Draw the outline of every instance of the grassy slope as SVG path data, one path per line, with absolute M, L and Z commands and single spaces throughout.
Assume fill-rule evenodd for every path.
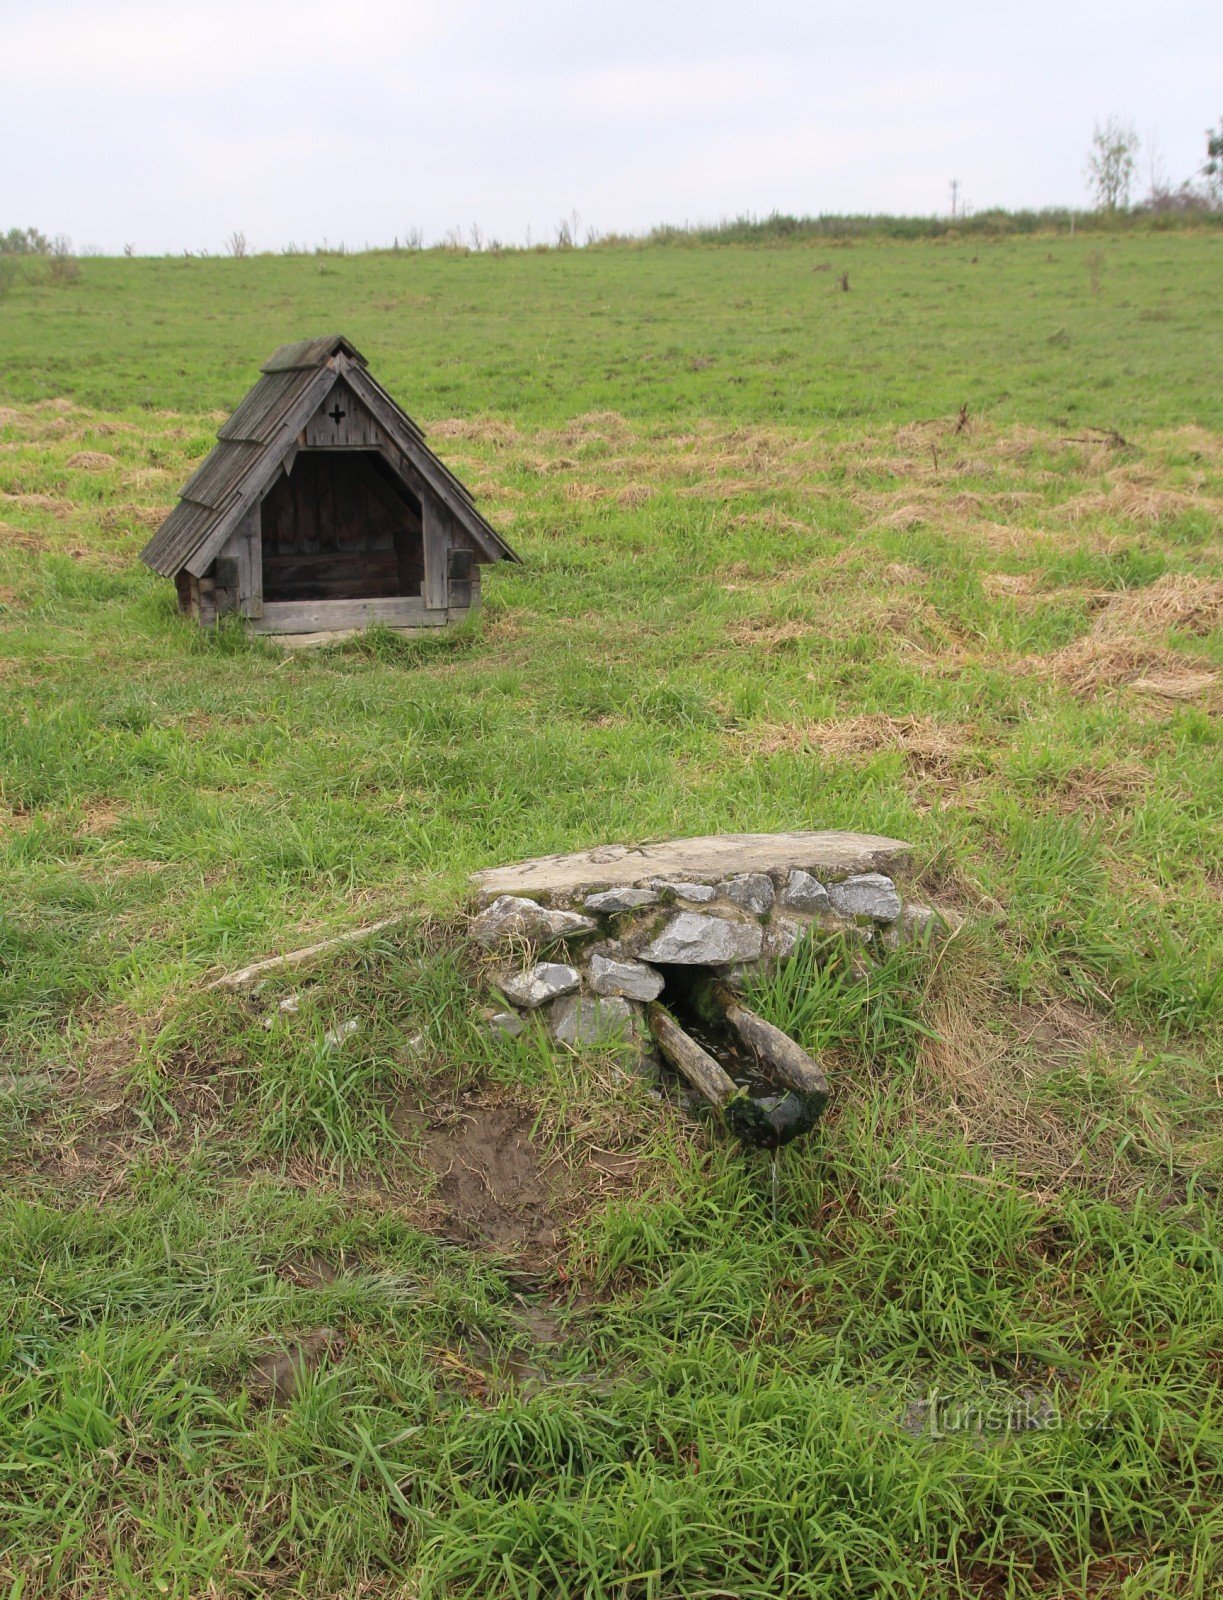
M 0 1250 L 15 1279 L 0 1387 L 9 1506 L 0 1556 L 32 1593 L 398 1592 L 397 1585 L 673 1594 L 1206 1593 L 1219 1459 L 1217 1223 L 1208 1120 L 1218 1068 L 1217 738 L 1219 434 L 1216 240 L 1157 237 L 1100 242 L 587 252 L 561 255 L 87 263 L 78 285 L 17 290 L 0 305 L 0 652 L 4 999 L 13 1065 L 0 1104 L 9 1153 Z M 893 962 L 870 994 L 772 992 L 766 1004 L 831 1049 L 838 1106 L 818 1142 L 788 1153 L 776 1225 L 763 1174 L 595 1061 L 578 1070 L 532 1044 L 496 1051 L 471 1027 L 467 976 L 431 923 L 329 964 L 297 1020 L 276 1025 L 191 988 L 201 973 L 406 902 L 445 919 L 472 866 L 617 837 L 793 825 L 864 826 L 915 840 L 932 889 L 970 919 L 935 975 Z M 152 520 L 275 342 L 333 326 L 352 336 L 524 553 L 525 567 L 492 574 L 484 623 L 467 635 L 413 646 L 382 636 L 289 662 L 230 633 L 207 639 L 174 618 L 170 590 L 132 562 Z M 513 1275 L 429 1235 L 428 1188 L 397 1106 L 513 1087 L 585 1186 L 609 1146 L 633 1158 L 607 1202 L 561 1201 L 574 1223 L 567 1251 L 531 1262 L 535 1295 L 575 1306 L 542 1388 L 523 1392 L 478 1369 L 526 1339 Z M 896 1423 L 932 1387 L 978 1404 L 1043 1394 L 1060 1427 L 933 1439 Z M 259 1349 L 326 1326 L 334 1351 L 288 1407 L 267 1409 L 242 1378 Z M 325 1028 L 356 1013 L 365 1026 L 340 1052 L 325 1049 Z M 1076 442 L 1092 425 L 1119 429 L 1127 442 Z

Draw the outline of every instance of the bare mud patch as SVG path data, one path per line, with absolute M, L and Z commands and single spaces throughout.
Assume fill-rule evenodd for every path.
M 435 1200 L 442 1213 L 442 1230 L 464 1243 L 483 1245 L 528 1256 L 554 1256 L 560 1248 L 564 1230 L 560 1214 L 565 1166 L 532 1136 L 535 1114 L 521 1106 L 468 1099 L 460 1102 L 450 1117 L 427 1124 L 418 1158 L 427 1171 L 437 1176 Z

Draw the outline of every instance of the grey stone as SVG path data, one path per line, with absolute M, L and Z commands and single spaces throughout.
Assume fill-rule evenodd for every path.
M 900 918 L 883 932 L 882 941 L 886 948 L 891 949 L 928 939 L 931 944 L 940 943 L 959 928 L 961 920 L 952 913 L 944 912 L 920 903 L 908 902 L 903 907 Z
M 513 1004 L 524 1009 L 532 1009 L 577 989 L 581 981 L 579 972 L 568 964 L 544 962 L 501 983 L 502 991 Z
M 783 874 L 796 867 L 809 872 L 822 882 L 855 874 L 890 871 L 904 863 L 912 847 L 892 838 L 841 831 L 799 831 L 791 832 L 717 835 L 630 846 L 611 844 L 565 856 L 553 856 L 485 870 L 473 876 L 473 882 L 485 897 L 504 895 L 563 895 L 623 885 L 649 884 L 654 880 L 713 883 L 729 876 L 757 871 Z
M 651 1001 L 661 993 L 664 983 L 662 975 L 643 963 L 635 961 L 619 961 L 600 954 L 591 956 L 589 967 L 589 984 L 596 994 L 604 996 L 621 996 L 643 1002 Z
M 767 914 L 773 906 L 775 893 L 772 881 L 767 873 L 743 873 L 720 881 L 717 886 L 717 893 L 759 917 Z
M 784 960 L 790 956 L 801 940 L 807 930 L 804 925 L 780 914 L 775 914 L 764 930 L 763 956 L 766 960 L 779 961 Z
M 327 1031 L 323 1037 L 324 1047 L 329 1050 L 334 1050 L 340 1047 L 344 1041 L 360 1030 L 362 1021 L 358 1018 L 348 1018 Z
M 619 996 L 591 998 L 578 994 L 571 994 L 553 1003 L 549 1018 L 553 1034 L 558 1041 L 569 1046 L 602 1045 L 626 1042 L 632 1037 L 634 1014 L 628 1002 Z
M 654 891 L 646 888 L 625 887 L 604 891 L 587 897 L 584 902 L 585 909 L 596 914 L 615 914 L 658 904 L 659 895 Z
M 514 1013 L 508 1012 L 501 1012 L 492 1016 L 487 1024 L 489 1031 L 495 1035 L 512 1038 L 520 1036 L 524 1031 L 524 1025 L 522 1019 Z
M 657 887 L 669 891 L 677 897 L 692 903 L 708 903 L 716 898 L 716 891 L 711 885 L 680 880 L 656 880 Z
M 532 899 L 502 894 L 475 919 L 471 928 L 471 937 L 478 944 L 487 947 L 514 940 L 546 943 L 597 932 L 597 925 L 592 919 L 570 911 L 544 908 Z
M 844 917 L 884 923 L 893 921 L 901 914 L 901 900 L 891 879 L 879 873 L 869 873 L 855 876 L 828 886 L 828 897 L 833 910 Z
M 642 959 L 653 963 L 721 966 L 759 958 L 763 944 L 763 931 L 757 923 L 734 921 L 714 915 L 684 912 L 673 917 L 654 940 L 640 954 Z
M 831 907 L 828 892 L 823 884 L 811 874 L 801 869 L 792 869 L 789 874 L 780 892 L 779 903 L 788 909 L 807 914 L 827 912 Z

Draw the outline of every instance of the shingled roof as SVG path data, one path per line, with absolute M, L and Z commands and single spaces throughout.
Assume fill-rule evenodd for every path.
M 218 431 L 218 442 L 180 492 L 180 499 L 141 553 L 141 559 L 162 576 L 172 577 L 184 569 L 198 577 L 204 574 L 239 521 L 268 488 L 300 434 L 340 375 L 488 560 L 520 558 L 476 509 L 468 492 L 426 444 L 424 434 L 369 373 L 365 358 L 344 336 L 332 335 L 282 345 L 261 368 L 262 376 Z

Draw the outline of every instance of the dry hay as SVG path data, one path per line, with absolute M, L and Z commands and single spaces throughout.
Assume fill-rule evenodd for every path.
M 159 484 L 169 479 L 172 475 L 167 469 L 158 467 L 148 467 L 129 470 L 123 474 L 122 482 L 125 487 L 134 488 L 144 488 L 150 485 Z
M 565 484 L 564 494 L 567 501 L 581 504 L 600 503 L 608 499 L 612 493 L 611 489 L 604 485 L 575 480 Z
M 59 517 L 67 517 L 74 509 L 71 502 L 57 499 L 43 493 L 20 493 L 0 492 L 0 501 L 24 510 L 44 511 Z
M 118 462 L 116 457 L 106 452 L 86 450 L 78 452 L 69 457 L 66 464 L 69 468 L 86 471 L 104 471 L 116 466 Z
M 1053 436 L 1033 427 L 1022 425 L 1015 425 L 993 441 L 993 453 L 1007 462 L 1024 462 L 1034 449 L 1051 449 L 1055 443 Z
M 1089 635 L 1046 657 L 1036 657 L 1020 664 L 1019 670 L 1032 670 L 1048 677 L 1078 698 L 1089 698 L 1104 690 L 1157 682 L 1176 682 L 1183 692 L 1174 698 L 1187 698 L 1206 693 L 1213 687 L 1216 675 L 1202 665 L 1170 649 L 1152 645 L 1140 638 L 1099 639 Z
M 1092 627 L 1092 637 L 1099 639 L 1112 639 L 1130 636 L 1162 634 L 1173 628 L 1199 635 L 1207 634 L 1223 624 L 1223 581 L 1207 579 L 1185 574 L 1168 574 L 1147 586 L 1118 593 L 1098 615 Z
M 794 518 L 789 517 L 774 508 L 770 508 L 757 512 L 747 512 L 738 514 L 730 520 L 730 526 L 737 529 L 750 529 L 757 528 L 780 532 L 808 533 L 810 529 L 808 525 Z
M 43 537 L 17 527 L 4 521 L 0 521 L 0 547 L 9 546 L 31 551 L 48 549 L 48 541 Z
M 770 486 L 767 481 L 759 479 L 748 480 L 740 479 L 719 480 L 715 478 L 708 478 L 696 484 L 682 486 L 675 491 L 678 497 L 723 502 L 750 494 L 759 493 Z
M 1030 595 L 1038 588 L 1040 579 L 1035 575 L 998 572 L 990 572 L 981 575 L 981 583 L 984 590 L 993 597 L 1017 598 Z
M 589 443 L 610 443 L 632 433 L 631 424 L 618 412 L 608 410 L 587 413 L 571 420 L 560 429 L 539 431 L 535 437 L 541 442 L 552 442 L 569 446 L 576 446 Z
M 170 513 L 173 508 L 169 506 L 146 506 L 122 505 L 108 508 L 102 515 L 102 527 L 109 531 L 131 531 L 136 528 L 155 531 Z
M 486 442 L 501 445 L 513 443 L 520 437 L 518 431 L 512 423 L 490 418 L 452 418 L 441 420 L 429 426 L 426 433 L 435 438 L 454 438 Z
M 1213 690 L 1216 674 L 1206 665 L 1154 642 L 1173 628 L 1202 636 L 1223 624 L 1223 581 L 1171 573 L 1144 588 L 1125 591 L 1110 598 L 1088 634 L 1047 657 L 1029 659 L 1020 668 L 1044 673 L 1079 697 L 1089 697 L 1102 689 L 1143 685 L 1141 691 L 1173 699 L 1196 698 Z
M 1083 765 L 1071 769 L 1059 777 L 1052 791 L 1058 810 L 1065 814 L 1087 817 L 1111 815 L 1132 808 L 1148 796 L 1154 780 L 1150 770 L 1134 762 L 1114 761 L 1095 765 Z
M 654 488 L 640 483 L 630 483 L 617 491 L 615 497 L 617 505 L 623 508 L 629 509 L 638 507 L 653 498 L 656 492 Z
M 1105 493 L 1078 494 L 1062 504 L 1060 510 L 1075 523 L 1089 516 L 1106 516 L 1128 521 L 1154 524 L 1164 518 L 1195 510 L 1218 512 L 1218 504 L 1210 499 L 1173 490 L 1148 487 L 1128 481 L 1116 484 Z
M 1195 699 L 1207 695 L 1214 687 L 1217 676 L 1213 671 L 1186 669 L 1157 671 L 1132 681 L 1130 687 L 1136 692 L 1173 700 Z
M 829 637 L 842 639 L 867 634 L 875 637 L 880 645 L 892 644 L 929 654 L 933 652 L 949 659 L 961 643 L 961 639 L 936 610 L 916 591 L 902 588 L 880 593 L 848 590 L 828 618 L 827 631 Z
M 934 437 L 945 435 L 962 435 L 975 425 L 974 421 L 955 412 L 946 416 L 918 419 L 902 426 L 895 432 L 895 442 L 899 449 L 928 449 Z
M 887 584 L 902 586 L 924 582 L 927 574 L 921 569 L 906 563 L 893 562 L 883 568 L 881 576 Z
M 772 650 L 808 637 L 815 631 L 811 623 L 794 620 L 783 622 L 773 622 L 761 616 L 742 620 L 727 627 L 726 636 L 736 644 L 761 647 L 767 650 Z
M 833 760 L 866 760 L 884 752 L 901 752 L 910 768 L 924 775 L 945 777 L 964 764 L 963 752 L 975 736 L 972 727 L 944 724 L 928 717 L 893 717 L 879 712 L 832 721 L 761 725 L 737 735 L 757 753 L 767 755 L 781 752 L 816 753 Z
M 550 457 L 538 454 L 523 456 L 520 462 L 522 468 L 539 476 L 547 476 L 575 469 L 580 465 L 575 458 L 566 456 Z
M 1223 462 L 1223 432 L 1192 424 L 1188 424 L 1177 428 L 1162 431 L 1152 436 L 1152 443 L 1166 448 L 1170 446 L 1178 450 L 1187 450 L 1194 456 L 1211 463 Z
M 927 510 L 922 506 L 914 503 L 905 503 L 877 519 L 874 525 L 876 529 L 887 531 L 908 531 L 924 525 L 928 516 Z
M 986 1148 L 1009 1171 L 1044 1183 L 1061 1184 L 1082 1168 L 1081 1133 L 1050 1108 L 1039 1104 L 1034 1091 L 1047 1073 L 1077 1059 L 1091 1049 L 1096 1031 L 1067 1004 L 1030 1009 L 1009 1019 L 1010 1025 L 991 1030 L 984 1019 L 992 1017 L 1005 1023 L 998 997 L 981 977 L 971 971 L 948 969 L 927 999 L 923 1015 L 935 1036 L 921 1040 L 915 1086 L 925 1121 L 952 1124 L 968 1143 Z M 1097 1156 L 1092 1167 L 1109 1188 L 1114 1175 Z

